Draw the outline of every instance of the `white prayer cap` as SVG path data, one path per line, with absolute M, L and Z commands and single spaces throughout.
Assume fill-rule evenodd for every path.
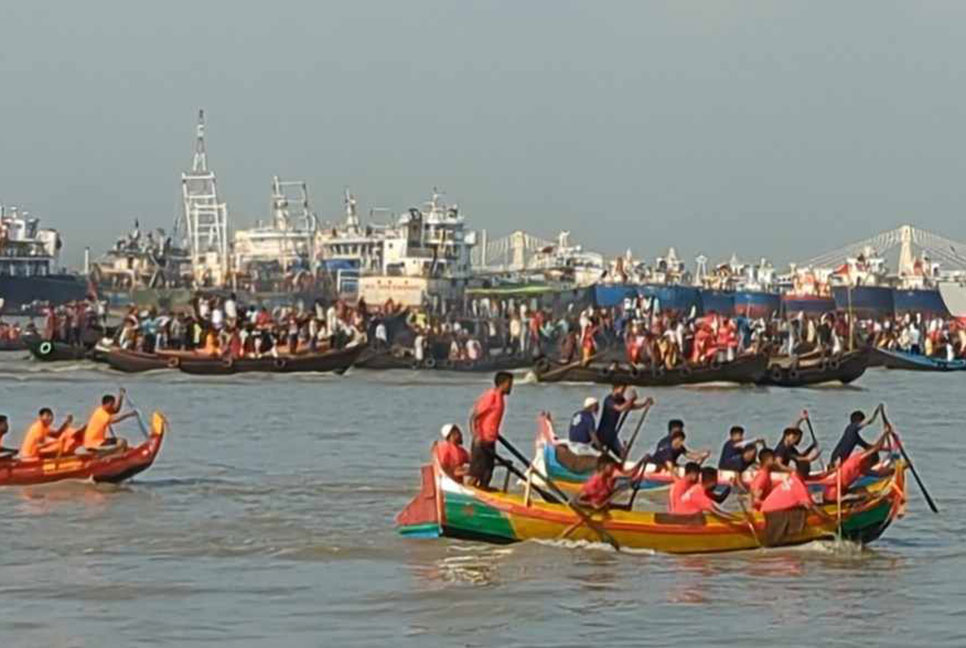
M 587 397 L 584 402 L 583 406 L 585 410 L 586 409 L 597 406 L 599 401 L 593 397 Z
M 447 439 L 451 432 L 458 429 L 456 425 L 452 424 L 446 424 L 442 426 L 440 431 L 442 438 Z

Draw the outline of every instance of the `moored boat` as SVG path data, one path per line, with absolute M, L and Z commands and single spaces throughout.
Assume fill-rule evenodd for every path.
M 810 354 L 797 357 L 780 357 L 772 358 L 767 371 L 758 381 L 759 385 L 787 387 L 796 387 L 833 382 L 848 384 L 859 378 L 865 371 L 869 363 L 870 355 L 867 348 L 835 355 Z
M 680 515 L 659 512 L 611 509 L 601 512 L 584 511 L 586 519 L 567 504 L 538 501 L 531 498 L 532 492 L 523 494 L 486 491 L 458 483 L 445 474 L 436 463 L 423 467 L 421 491 L 396 518 L 397 529 L 402 535 L 418 537 L 450 537 L 503 544 L 529 540 L 551 541 L 564 539 L 597 543 L 606 541 L 619 548 L 648 550 L 671 553 L 706 553 L 755 549 L 765 546 L 788 546 L 837 537 L 863 543 L 875 541 L 894 520 L 904 514 L 905 490 L 905 463 L 898 462 L 893 478 L 874 483 L 863 496 L 843 502 L 840 511 L 834 503 L 823 506 L 827 519 L 812 513 L 793 511 L 774 514 L 748 513 L 731 519 L 708 514 Z
M 366 347 L 360 345 L 352 347 L 318 353 L 309 353 L 272 357 L 227 359 L 198 356 L 180 356 L 175 366 L 185 373 L 196 375 L 231 375 L 239 373 L 262 372 L 273 373 L 330 372 L 343 373 L 352 365 Z
M 141 352 L 119 349 L 112 349 L 105 354 L 104 359 L 111 368 L 127 373 L 136 373 L 153 370 L 169 368 L 177 368 L 180 360 L 185 354 L 166 353 L 162 354 Z
M 966 359 L 958 359 L 950 360 L 897 350 L 889 350 L 875 347 L 872 352 L 876 360 L 876 364 L 891 369 L 896 369 L 920 371 L 938 371 L 942 372 L 966 370 Z
M 556 364 L 545 358 L 538 360 L 534 367 L 534 374 L 539 382 L 588 382 L 606 384 L 624 384 L 647 387 L 666 386 L 723 382 L 727 383 L 750 384 L 759 381 L 767 370 L 768 357 L 763 354 L 750 354 L 741 356 L 730 362 L 696 365 L 684 364 L 668 369 L 662 365 L 651 367 L 630 366 L 616 362 L 583 364 L 575 363 L 564 365 Z
M 0 459 L 0 486 L 35 485 L 71 480 L 117 483 L 127 480 L 150 467 L 159 453 L 167 428 L 167 421 L 159 411 L 151 416 L 151 426 L 145 441 L 138 445 L 114 451 L 67 455 L 57 458 L 44 458 L 32 461 L 24 461 L 14 458 Z
M 91 350 L 84 346 L 71 345 L 60 342 L 40 339 L 41 338 L 32 338 L 27 341 L 27 347 L 33 357 L 38 360 L 44 362 L 69 361 L 85 360 L 89 358 L 91 354 Z

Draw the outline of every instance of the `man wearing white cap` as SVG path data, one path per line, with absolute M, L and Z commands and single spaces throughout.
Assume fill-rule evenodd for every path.
M 469 455 L 462 445 L 463 440 L 461 430 L 454 424 L 444 424 L 440 431 L 443 441 L 436 442 L 434 451 L 436 458 L 442 470 L 449 476 L 457 481 L 462 482 L 464 476 L 467 472 L 467 465 L 469 461 Z
M 569 440 L 574 443 L 591 444 L 598 445 L 595 416 L 599 408 L 599 404 L 597 399 L 593 397 L 587 397 L 584 402 L 583 408 L 576 413 L 572 418 L 569 430 Z

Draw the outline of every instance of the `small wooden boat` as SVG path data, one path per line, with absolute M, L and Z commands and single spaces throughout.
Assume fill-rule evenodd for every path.
M 111 368 L 127 373 L 136 373 L 167 368 L 172 369 L 177 368 L 181 359 L 187 357 L 195 355 L 191 352 L 173 352 L 149 353 L 120 349 L 111 349 L 105 353 L 104 360 Z
M 951 361 L 943 359 L 897 350 L 889 350 L 875 347 L 872 352 L 878 363 L 886 368 L 919 371 L 938 371 L 942 372 L 966 370 L 966 359 L 955 359 Z
M 129 479 L 150 467 L 159 453 L 168 425 L 162 413 L 156 412 L 151 416 L 151 426 L 147 440 L 138 445 L 116 451 L 66 455 L 58 458 L 44 458 L 32 461 L 24 461 L 14 458 L 0 459 L 0 486 L 33 485 L 71 480 L 116 483 Z
M 405 356 L 394 353 L 389 350 L 379 351 L 367 350 L 353 366 L 358 368 L 383 370 L 398 369 L 420 370 L 429 369 L 436 369 L 450 371 L 491 373 L 498 371 L 509 371 L 531 367 L 532 360 L 525 356 L 511 355 L 494 355 L 475 361 L 455 361 L 430 357 L 420 361 L 415 360 L 412 356 Z
M 615 362 L 603 364 L 593 363 L 585 366 L 578 362 L 565 365 L 555 364 L 545 358 L 538 360 L 534 367 L 534 373 L 538 382 L 589 382 L 607 384 L 624 384 L 648 387 L 724 382 L 728 383 L 749 384 L 759 381 L 766 371 L 768 357 L 762 354 L 747 354 L 729 362 L 693 366 L 686 363 L 667 370 L 663 365 L 648 368 L 625 365 Z
M 529 540 L 567 540 L 599 543 L 605 540 L 622 548 L 686 554 L 756 549 L 765 546 L 788 546 L 841 536 L 852 541 L 868 543 L 878 539 L 892 522 L 903 514 L 906 496 L 904 463 L 899 463 L 892 478 L 874 483 L 862 497 L 843 501 L 840 524 L 836 523 L 838 510 L 835 504 L 823 505 L 829 521 L 814 514 L 794 511 L 772 514 L 750 513 L 724 518 L 709 514 L 681 515 L 649 511 L 610 510 L 588 513 L 592 526 L 567 504 L 536 501 L 525 494 L 485 491 L 458 483 L 446 475 L 435 462 L 422 468 L 422 485 L 419 493 L 396 518 L 397 530 L 407 537 L 450 537 L 503 544 Z
M 89 347 L 69 345 L 62 342 L 45 340 L 38 338 L 32 338 L 27 341 L 27 347 L 34 358 L 43 362 L 70 361 L 76 361 L 88 359 L 91 352 Z
M 239 373 L 264 372 L 271 373 L 330 372 L 343 373 L 351 366 L 366 347 L 360 346 L 328 351 L 321 353 L 311 353 L 291 355 L 281 355 L 274 357 L 227 359 L 198 356 L 179 356 L 175 366 L 185 373 L 196 375 L 231 375 Z
M 826 355 L 812 354 L 795 358 L 787 357 L 771 359 L 766 373 L 759 379 L 758 384 L 785 387 L 796 387 L 833 382 L 848 384 L 859 378 L 865 372 L 871 356 L 866 348 L 837 355 Z

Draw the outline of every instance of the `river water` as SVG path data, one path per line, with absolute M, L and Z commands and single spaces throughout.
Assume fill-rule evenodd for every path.
M 305 376 L 198 379 L 165 372 L 127 377 L 90 365 L 43 366 L 8 353 L 0 359 L 0 410 L 12 417 L 14 443 L 41 405 L 85 417 L 102 394 L 123 379 L 139 408 L 165 411 L 173 425 L 157 463 L 122 488 L 77 484 L 0 490 L 0 517 L 5 521 L 0 552 L 0 646 L 15 646 L 332 646 L 551 646 L 776 645 L 966 645 L 964 454 L 960 452 L 966 375 L 919 374 L 872 369 L 853 387 L 788 390 L 737 387 L 661 389 L 637 449 L 652 445 L 670 417 L 685 418 L 691 447 L 711 447 L 715 457 L 731 423 L 772 440 L 806 406 L 827 453 L 844 427 L 849 411 L 884 402 L 943 513 L 933 516 L 911 482 L 909 513 L 869 549 L 830 543 L 722 555 L 681 557 L 537 543 L 497 546 L 447 540 L 407 540 L 394 534 L 392 517 L 418 488 L 418 471 L 442 422 L 463 422 L 474 399 L 488 384 L 488 377 L 431 373 L 353 371 L 343 377 Z M 518 384 L 508 402 L 505 432 L 520 447 L 531 451 L 537 411 L 546 409 L 565 422 L 586 395 L 604 392 L 589 386 Z M 134 441 L 137 425 L 121 428 Z

